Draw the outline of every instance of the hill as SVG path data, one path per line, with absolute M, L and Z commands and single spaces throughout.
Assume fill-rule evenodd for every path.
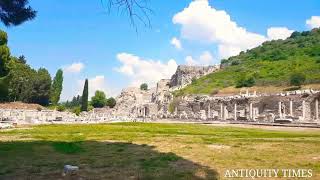
M 285 40 L 279 40 L 267 41 L 260 46 L 239 54 L 239 55 L 222 60 L 221 65 L 221 70 L 202 77 L 192 82 L 188 87 L 174 93 L 177 95 L 196 94 L 216 94 L 219 90 L 232 87 L 236 88 L 257 86 L 260 87 L 269 86 L 286 87 L 294 85 L 296 86 L 320 83 L 320 29 L 312 29 L 314 30 L 302 32 L 294 32 L 290 37 Z

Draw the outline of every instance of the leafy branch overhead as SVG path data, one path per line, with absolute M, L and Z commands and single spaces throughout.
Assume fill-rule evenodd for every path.
M 27 0 L 0 0 L 0 17 L 1 21 L 6 25 L 4 26 L 16 26 L 21 24 L 26 21 L 31 20 L 35 18 L 37 12 L 31 8 L 28 4 L 29 4 L 29 1 Z

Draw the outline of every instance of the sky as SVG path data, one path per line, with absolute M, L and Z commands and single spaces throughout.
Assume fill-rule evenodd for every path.
M 127 15 L 119 12 L 115 8 L 108 12 L 106 7 L 102 2 L 108 0 L 70 0 L 66 1 L 50 0 L 29 0 L 30 4 L 38 13 L 35 19 L 16 27 L 6 27 L 0 24 L 0 28 L 8 33 L 10 50 L 12 55 L 17 56 L 24 55 L 31 66 L 35 68 L 45 67 L 53 77 L 60 67 L 64 72 L 64 85 L 61 100 L 64 101 L 82 93 L 84 79 L 89 78 L 89 93 L 91 97 L 96 90 L 104 90 L 108 97 L 118 95 L 122 89 L 131 86 L 137 86 L 145 82 L 152 88 L 160 79 L 169 78 L 175 71 L 178 65 L 197 65 L 202 66 L 219 64 L 221 59 L 230 57 L 248 49 L 256 47 L 269 40 L 284 39 L 290 36 L 293 31 L 304 31 L 320 27 L 320 0 L 314 0 L 236 0 L 149 0 L 148 7 L 154 12 L 149 15 L 151 27 L 146 27 L 136 19 L 136 26 L 132 26 Z

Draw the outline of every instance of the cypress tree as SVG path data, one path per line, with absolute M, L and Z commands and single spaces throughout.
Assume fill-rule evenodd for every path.
M 86 79 L 85 82 L 82 96 L 81 103 L 81 111 L 87 111 L 88 109 L 88 79 Z
M 60 97 L 63 87 L 63 72 L 60 68 L 56 73 L 56 75 L 54 79 L 51 87 L 50 100 L 54 105 L 57 105 L 60 99 Z

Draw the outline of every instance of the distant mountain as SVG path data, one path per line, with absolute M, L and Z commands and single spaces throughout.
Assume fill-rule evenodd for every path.
M 269 86 L 289 86 L 293 85 L 298 86 L 302 84 L 315 84 L 320 83 L 320 29 L 312 29 L 314 30 L 302 32 L 294 32 L 290 37 L 285 40 L 274 40 L 263 43 L 261 46 L 242 52 L 237 56 L 235 56 L 222 60 L 221 65 L 222 69 L 218 71 L 202 77 L 180 91 L 176 92 L 177 95 L 188 94 L 213 94 L 219 90 L 228 87 L 234 87 Z

